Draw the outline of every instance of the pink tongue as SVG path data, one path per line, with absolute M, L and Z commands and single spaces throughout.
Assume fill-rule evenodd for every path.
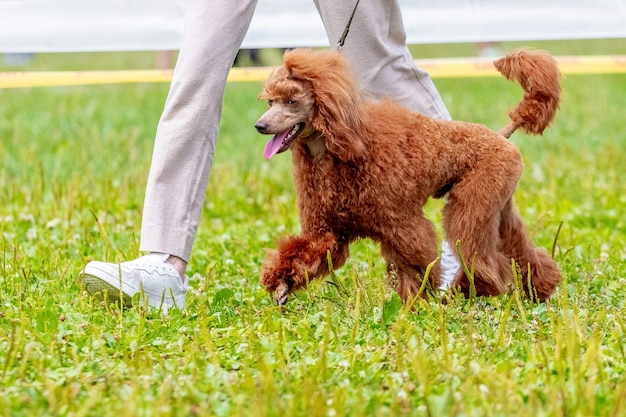
M 263 155 L 267 159 L 272 158 L 280 149 L 282 145 L 283 141 L 287 136 L 291 130 L 288 130 L 280 134 L 275 135 L 272 139 L 269 140 L 264 149 Z

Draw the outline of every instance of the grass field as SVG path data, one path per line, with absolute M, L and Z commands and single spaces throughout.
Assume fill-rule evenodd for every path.
M 375 244 L 365 240 L 353 246 L 351 261 L 336 273 L 348 293 L 320 281 L 279 309 L 257 283 L 264 252 L 281 235 L 299 230 L 289 153 L 266 162 L 261 155 L 266 138 L 256 134 L 252 126 L 266 105 L 255 100 L 261 84 L 232 84 L 227 87 L 222 128 L 204 210 L 188 273 L 192 277 L 186 310 L 165 316 L 136 307 L 125 311 L 101 305 L 83 292 L 76 275 L 88 259 L 126 260 L 137 256 L 142 203 L 156 126 L 168 86 L 143 84 L 0 91 L 0 415 L 5 416 L 524 416 L 618 416 L 626 414 L 626 182 L 622 176 L 626 165 L 626 75 L 567 76 L 563 81 L 565 97 L 555 123 L 543 137 L 512 136 L 523 152 L 526 169 L 515 200 L 535 242 L 551 251 L 558 232 L 555 256 L 564 273 L 564 281 L 548 304 L 535 305 L 515 291 L 499 297 L 470 300 L 457 299 L 443 307 L 436 299 L 405 312 L 385 282 L 385 267 Z M 480 122 L 497 129 L 507 121 L 507 110 L 521 98 L 521 88 L 502 79 L 435 79 L 453 118 Z M 37 56 L 28 69 L 145 68 L 154 64 L 152 54 Z M 626 41 L 541 43 L 556 54 L 597 53 L 626 54 Z M 415 57 L 472 54 L 472 45 L 414 48 Z M 438 222 L 441 201 L 428 203 L 428 216 Z

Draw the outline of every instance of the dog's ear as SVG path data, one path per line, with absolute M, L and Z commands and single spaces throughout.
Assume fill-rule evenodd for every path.
M 349 68 L 347 63 L 338 52 L 328 51 L 316 51 L 305 49 L 296 49 L 285 53 L 284 59 L 285 67 L 292 78 L 306 80 L 312 84 L 315 103 L 315 114 L 313 120 L 313 126 L 325 136 L 327 150 L 345 162 L 357 159 L 365 154 L 366 147 L 362 137 L 364 120 L 363 99 L 355 77 Z

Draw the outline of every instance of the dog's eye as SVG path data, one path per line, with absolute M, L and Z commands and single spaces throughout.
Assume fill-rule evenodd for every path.
M 271 107 L 273 104 L 274 100 L 270 99 L 269 98 L 267 102 L 269 107 Z
M 288 99 L 287 104 L 292 105 L 298 104 L 297 103 L 297 101 L 293 100 L 289 100 Z

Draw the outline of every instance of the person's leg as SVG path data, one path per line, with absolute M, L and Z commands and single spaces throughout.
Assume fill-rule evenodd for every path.
M 191 251 L 203 204 L 217 138 L 226 79 L 253 15 L 257 0 L 198 0 L 187 3 L 184 36 L 167 100 L 158 126 L 144 203 L 140 249 L 151 254 L 133 261 L 117 264 L 93 261 L 87 264 L 81 274 L 89 293 L 106 293 L 110 299 L 123 298 L 127 304 L 134 293 L 143 291 L 150 306 L 159 307 L 164 297 L 165 308 L 176 306 L 183 309 L 187 282 L 184 273 Z
M 428 73 L 416 66 L 406 43 L 406 36 L 400 8 L 396 0 L 360 0 L 341 53 L 345 55 L 358 77 L 362 88 L 376 98 L 390 97 L 411 109 L 435 118 L 450 119 L 450 115 Z M 331 48 L 335 48 L 349 20 L 356 1 L 314 0 L 326 30 Z
M 396 0 L 360 0 L 341 53 L 345 55 L 356 73 L 362 88 L 375 98 L 390 97 L 412 110 L 422 113 L 434 118 L 451 119 L 445 104 L 427 72 L 417 67 L 406 44 L 406 36 L 400 8 Z M 349 20 L 356 1 L 314 0 L 326 30 L 331 48 L 335 48 Z M 447 287 L 454 277 L 459 267 L 459 263 L 450 245 L 443 241 L 442 250 L 442 286 Z
M 249 24 L 256 4 L 256 0 L 236 1 L 229 0 L 213 1 L 189 1 L 183 41 L 166 104 L 158 127 L 144 204 L 140 247 L 142 251 L 167 253 L 188 262 L 203 204 L 217 139 L 226 80 Z

